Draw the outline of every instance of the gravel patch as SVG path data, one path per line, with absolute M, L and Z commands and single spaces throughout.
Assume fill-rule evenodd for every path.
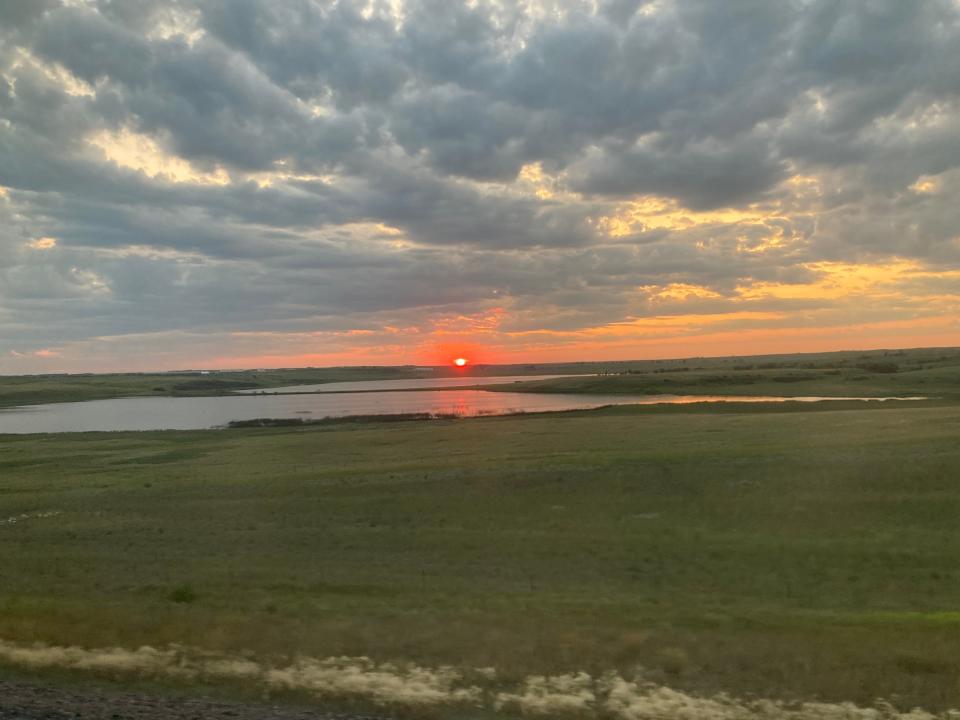
M 27 682 L 0 680 L 0 720 L 391 720 L 386 716 L 376 716 L 325 712 L 320 709 L 263 704 L 230 703 L 199 698 L 168 697 L 139 693 L 55 687 Z

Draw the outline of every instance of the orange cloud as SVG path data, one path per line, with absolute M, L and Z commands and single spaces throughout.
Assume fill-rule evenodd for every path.
M 703 286 L 683 283 L 673 283 L 663 286 L 652 285 L 639 287 L 639 290 L 649 293 L 650 300 L 659 301 L 673 301 L 677 300 L 684 301 L 692 299 L 713 299 L 722 298 L 720 294 Z
M 503 321 L 507 311 L 501 307 L 496 307 L 491 309 L 468 315 L 446 316 L 432 320 L 432 334 L 441 336 L 448 335 L 461 335 L 488 334 L 496 332 Z
M 647 230 L 661 229 L 672 230 L 686 230 L 703 225 L 728 225 L 747 224 L 760 225 L 772 219 L 782 219 L 778 209 L 753 206 L 743 209 L 728 208 L 706 211 L 695 211 L 684 207 L 674 200 L 656 196 L 642 196 L 619 206 L 614 214 L 601 217 L 597 220 L 598 229 L 613 237 L 620 237 Z
M 709 314 L 683 314 L 632 319 L 627 321 L 569 331 L 561 331 L 542 329 L 510 332 L 506 335 L 514 337 L 542 336 L 575 340 L 579 338 L 595 338 L 608 336 L 641 338 L 652 335 L 673 334 L 696 331 L 699 327 L 742 321 L 778 320 L 787 317 L 784 313 L 757 311 L 738 311 Z
M 916 261 L 901 261 L 873 265 L 832 262 L 809 263 L 803 266 L 819 275 L 816 280 L 806 283 L 780 283 L 756 282 L 738 287 L 737 294 L 742 300 L 779 299 L 833 299 L 862 295 L 866 293 L 886 295 L 896 294 L 895 284 L 908 277 L 915 277 L 921 274 L 932 276 L 937 274 L 924 271 Z

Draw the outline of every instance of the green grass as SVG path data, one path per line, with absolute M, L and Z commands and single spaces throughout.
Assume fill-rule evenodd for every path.
M 619 368 L 613 369 L 607 374 L 522 382 L 486 388 L 492 390 L 552 393 L 742 395 L 856 397 L 919 396 L 958 399 L 960 395 L 960 350 L 935 350 L 877 351 L 870 353 L 840 353 L 823 356 L 784 356 L 774 360 L 758 358 L 731 358 L 724 360 L 705 360 L 673 361 L 669 365 Z
M 640 663 L 652 679 L 693 691 L 870 702 L 879 695 L 930 708 L 960 706 L 960 567 L 960 533 L 960 406 L 784 411 L 662 412 L 625 407 L 561 415 L 202 432 L 0 436 L 0 518 L 28 514 L 16 524 L 0 524 L 0 639 L 98 647 L 185 642 L 213 650 L 274 655 L 369 655 L 377 659 L 498 668 L 507 679 L 538 672 L 626 670 Z

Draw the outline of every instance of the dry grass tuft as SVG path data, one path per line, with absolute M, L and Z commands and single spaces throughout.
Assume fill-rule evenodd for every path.
M 0 663 L 35 669 L 63 669 L 89 672 L 119 679 L 135 677 L 227 681 L 261 684 L 265 690 L 290 690 L 307 692 L 320 699 L 359 700 L 386 707 L 418 710 L 469 706 L 513 715 L 590 720 L 875 720 L 960 720 L 960 711 L 950 710 L 936 715 L 917 708 L 905 713 L 880 700 L 871 709 L 848 703 L 786 703 L 774 700 L 742 700 L 722 694 L 709 697 L 698 697 L 638 678 L 629 681 L 616 672 L 596 677 L 584 672 L 526 677 L 516 688 L 497 687 L 497 673 L 492 667 L 464 671 L 448 666 L 430 668 L 409 664 L 378 663 L 366 657 L 297 658 L 279 667 L 247 657 L 221 655 L 179 645 L 161 649 L 144 646 L 138 649 L 61 647 L 38 644 L 26 646 L 0 640 Z

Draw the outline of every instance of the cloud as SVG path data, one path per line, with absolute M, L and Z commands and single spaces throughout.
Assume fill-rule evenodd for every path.
M 110 367 L 100 338 L 176 338 L 169 357 L 224 360 L 223 343 L 204 349 L 201 339 L 270 331 L 234 345 L 245 356 L 292 351 L 300 332 L 320 333 L 335 355 L 366 352 L 373 336 L 410 358 L 443 317 L 480 317 L 500 307 L 503 320 L 483 341 L 522 355 L 521 331 L 553 333 L 552 354 L 603 352 L 597 327 L 635 328 L 617 353 L 650 352 L 636 321 L 665 313 L 693 318 L 744 311 L 777 314 L 780 331 L 805 325 L 814 306 L 825 333 L 844 312 L 848 321 L 935 321 L 952 313 L 960 255 L 960 146 L 960 8 L 951 0 L 913 4 L 897 2 L 712 3 L 705 0 L 539 0 L 531 3 L 404 1 L 110 0 L 63 2 L 6 2 L 0 10 L 0 335 L 23 359 L 4 352 L 0 372 L 30 370 L 29 353 L 61 347 L 60 368 Z M 860 311 L 813 279 L 824 262 L 836 267 L 915 267 L 909 282 L 870 289 Z M 948 328 L 937 342 L 960 341 Z M 400 337 L 384 327 L 417 329 Z M 323 335 L 353 329 L 375 334 Z M 771 349 L 785 341 L 771 331 Z

